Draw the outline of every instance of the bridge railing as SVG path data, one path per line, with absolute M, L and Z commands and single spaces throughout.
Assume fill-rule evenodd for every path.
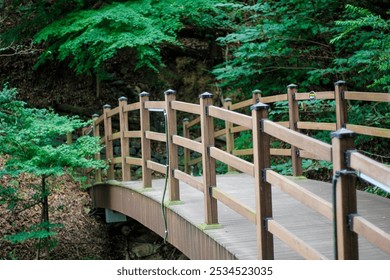
M 390 185 L 390 168 L 353 151 L 352 131 L 340 129 L 333 133 L 332 145 L 321 142 L 280 124 L 268 120 L 268 105 L 260 102 L 252 105 L 251 116 L 238 113 L 227 107 L 221 108 L 213 105 L 212 94 L 206 93 L 200 95 L 200 104 L 193 104 L 177 101 L 174 90 L 167 90 L 164 101 L 149 101 L 149 94 L 141 92 L 139 102 L 128 104 L 125 98 L 119 99 L 119 106 L 113 109 L 105 104 L 102 116 L 94 116 L 93 127 L 93 135 L 101 137 L 101 141 L 105 146 L 105 158 L 108 164 L 107 179 L 111 180 L 115 178 L 114 165 L 121 165 L 123 181 L 131 180 L 130 165 L 142 166 L 142 179 L 144 188 L 152 188 L 152 170 L 168 176 L 169 201 L 180 201 L 180 180 L 204 194 L 204 229 L 213 228 L 219 223 L 217 201 L 221 202 L 256 225 L 258 246 L 258 255 L 260 259 L 274 259 L 273 237 L 276 236 L 304 257 L 311 259 L 325 259 L 326 257 L 290 231 L 273 218 L 272 209 L 272 185 L 280 188 L 291 196 L 334 222 L 337 233 L 336 258 L 345 259 L 353 259 L 358 258 L 357 234 L 361 234 L 370 241 L 389 253 L 390 236 L 357 214 L 354 177 L 350 174 L 353 168 L 386 186 Z M 293 181 L 271 170 L 270 159 L 271 154 L 270 137 L 276 138 L 289 144 L 299 151 L 314 155 L 318 159 L 333 162 L 335 178 L 334 205 L 301 187 Z M 216 173 L 216 161 L 221 161 L 235 169 L 252 176 L 255 183 L 255 209 L 251 208 L 218 187 Z M 239 130 L 247 129 L 252 131 L 253 149 L 253 163 L 242 159 L 232 153 L 219 149 L 215 145 L 214 119 L 219 119 Z M 178 147 L 198 152 L 202 157 L 203 177 L 195 177 L 179 169 Z M 184 129 L 183 137 L 177 134 L 177 111 L 199 116 L 201 131 L 200 142 L 189 138 Z M 163 165 L 151 160 L 151 140 L 166 143 L 168 155 L 168 165 Z M 163 111 L 166 118 L 166 133 L 152 132 L 150 126 L 150 111 Z M 141 143 L 142 157 L 138 158 L 129 156 L 129 138 L 139 138 Z M 128 112 L 137 111 L 140 115 L 140 130 L 131 131 L 128 125 Z M 121 155 L 114 157 L 113 141 L 121 141 Z M 113 131 L 112 118 L 119 119 L 119 129 Z M 98 182 L 102 180 L 102 172 L 97 172 L 95 178 Z M 296 88 L 289 87 L 287 96 Z M 284 101 L 284 94 L 276 98 Z M 196 121 L 188 122 L 187 127 Z M 99 153 L 95 158 L 101 158 Z

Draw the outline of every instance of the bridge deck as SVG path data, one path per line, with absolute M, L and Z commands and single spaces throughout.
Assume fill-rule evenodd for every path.
M 256 229 L 253 224 L 221 203 L 219 203 L 219 222 L 223 228 L 202 231 L 208 238 L 203 244 L 191 243 L 189 237 L 180 241 L 180 233 L 199 235 L 199 232 L 187 229 L 193 225 L 198 226 L 204 222 L 203 201 L 203 194 L 180 181 L 180 188 L 182 204 L 169 206 L 168 221 L 169 241 L 190 257 L 197 258 L 211 258 L 209 254 L 205 254 L 199 251 L 206 250 L 226 250 L 226 258 L 247 259 L 257 259 Z M 273 187 L 273 217 L 285 227 L 329 259 L 333 259 L 333 231 L 332 222 L 294 199 L 276 187 Z M 153 189 L 142 193 L 142 182 L 138 181 L 124 182 L 114 189 L 131 190 L 131 192 L 126 194 L 122 191 L 105 192 L 106 185 L 97 186 L 92 189 L 92 195 L 97 206 L 110 208 L 119 211 L 139 220 L 143 220 L 145 215 L 149 215 L 149 221 L 146 225 L 161 234 L 161 224 L 162 216 L 158 207 L 147 206 L 150 213 L 136 214 L 130 214 L 138 211 L 145 212 L 146 208 L 142 209 L 135 205 L 131 197 L 139 194 L 150 201 L 160 204 L 163 194 L 164 179 L 153 180 Z M 358 212 L 386 232 L 390 232 L 390 200 L 358 191 Z M 253 178 L 243 174 L 229 174 L 217 176 L 217 186 L 245 204 L 255 209 Z M 331 202 L 331 184 L 327 183 L 304 179 L 294 179 L 296 183 L 325 199 Z M 359 237 L 359 259 L 390 259 L 390 255 L 382 251 L 363 238 Z M 301 257 L 275 237 L 275 259 L 303 259 Z M 174 223 L 172 218 L 171 211 L 185 219 L 188 223 Z M 213 249 L 213 242 L 219 244 L 219 248 Z M 216 256 L 222 257 L 217 251 Z M 152 223 L 159 223 L 157 227 Z M 200 237 L 194 236 L 194 240 Z M 121 202 L 118 205 L 118 198 Z

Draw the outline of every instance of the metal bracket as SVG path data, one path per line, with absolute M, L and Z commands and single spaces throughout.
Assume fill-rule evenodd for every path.
M 262 182 L 267 182 L 267 175 L 266 177 L 267 170 L 273 170 L 270 168 L 265 168 L 261 170 L 261 174 Z
M 345 151 L 344 156 L 344 163 L 347 168 L 350 168 L 351 154 L 355 152 L 357 152 L 357 150 L 353 149 Z
M 296 157 L 300 157 L 300 150 L 299 149 L 295 147 L 295 153 Z
M 342 100 L 345 100 L 345 91 L 343 90 L 341 91 L 340 92 L 340 96 Z
M 296 95 L 297 94 L 293 93 L 290 95 L 292 96 L 292 100 L 295 101 L 296 101 Z
M 359 214 L 356 213 L 350 213 L 347 217 L 347 223 L 348 229 L 352 231 L 353 229 L 353 218 Z
M 264 132 L 264 119 L 261 119 L 259 125 L 261 133 L 262 132 Z
M 264 229 L 268 232 L 268 221 L 273 219 L 269 217 L 265 218 L 263 221 L 263 225 Z
M 207 106 L 205 106 L 205 112 L 206 116 L 209 116 L 209 105 Z

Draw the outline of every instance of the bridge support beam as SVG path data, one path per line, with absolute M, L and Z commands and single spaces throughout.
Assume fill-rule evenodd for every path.
M 258 250 L 258 259 L 270 260 L 274 259 L 274 252 L 273 235 L 267 230 L 267 219 L 272 217 L 272 193 L 271 186 L 265 179 L 266 169 L 270 167 L 270 136 L 264 132 L 262 126 L 262 120 L 268 118 L 268 105 L 261 103 L 257 103 L 251 107 L 252 111 L 253 131 L 253 142 L 254 170 L 255 188 L 256 210 L 256 226 Z

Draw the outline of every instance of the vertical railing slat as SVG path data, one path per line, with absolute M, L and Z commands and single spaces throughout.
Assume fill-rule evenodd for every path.
M 336 111 L 336 128 L 338 129 L 345 128 L 348 120 L 347 119 L 347 106 L 344 94 L 346 82 L 344 81 L 339 81 L 335 83 L 335 91 Z
M 213 101 L 212 100 L 213 94 L 206 92 L 198 96 L 200 97 L 201 119 L 201 130 L 202 148 L 203 146 L 202 155 L 203 181 L 204 185 L 204 200 L 205 222 L 206 225 L 211 225 L 218 224 L 218 217 L 217 200 L 212 197 L 212 188 L 216 186 L 216 161 L 210 155 L 210 147 L 214 147 L 214 125 L 213 118 L 208 115 L 208 107 L 212 105 Z
M 112 134 L 112 121 L 111 117 L 108 117 L 108 113 L 111 109 L 110 105 L 107 104 L 103 106 L 104 122 L 104 136 L 105 140 L 106 156 L 106 162 L 108 166 L 107 176 L 108 180 L 113 180 L 115 179 L 114 168 L 114 164 L 112 163 L 113 157 L 113 144 L 111 140 L 109 140 L 109 136 L 113 135 Z
M 348 215 L 357 213 L 357 203 L 355 183 L 355 177 L 348 173 L 346 158 L 346 151 L 352 149 L 354 143 L 353 139 L 354 133 L 351 131 L 343 128 L 332 133 L 332 147 L 334 186 L 335 188 L 334 199 L 334 207 L 336 207 L 336 221 L 335 221 L 337 242 L 336 259 L 359 259 L 358 248 L 358 235 L 352 231 L 349 226 Z
M 299 114 L 298 103 L 295 97 L 297 92 L 297 85 L 293 84 L 291 84 L 287 86 L 288 90 L 287 97 L 288 95 L 289 115 L 289 123 L 290 129 L 291 129 L 295 131 L 299 131 L 297 125 L 297 124 L 299 120 Z M 299 152 L 299 148 L 295 147 L 296 146 L 291 146 L 291 157 L 293 173 L 293 176 L 300 176 L 303 174 L 302 165 L 302 159 L 300 156 Z
M 258 259 L 268 259 L 266 260 L 274 259 L 274 252 L 273 237 L 266 227 L 267 218 L 272 218 L 272 197 L 271 186 L 265 179 L 266 169 L 270 167 L 270 136 L 264 132 L 261 124 L 262 120 L 268 118 L 268 105 L 261 103 L 257 103 L 251 107 L 252 111 L 253 131 L 253 151 L 255 188 L 256 210 L 256 229 L 257 233 L 258 255 Z
M 173 135 L 177 135 L 176 111 L 172 109 L 171 105 L 172 101 L 176 101 L 176 91 L 170 89 L 164 92 L 165 96 L 166 121 L 167 128 L 166 129 L 167 136 L 168 156 L 169 160 L 168 165 L 169 165 L 168 172 L 167 177 L 168 175 L 169 191 L 169 201 L 179 201 L 180 197 L 179 180 L 174 177 L 174 170 L 178 168 L 178 147 L 173 142 Z
M 140 109 L 140 115 L 141 143 L 142 165 L 142 172 L 143 188 L 151 188 L 152 186 L 151 170 L 147 166 L 148 160 L 151 160 L 151 147 L 150 140 L 146 138 L 146 131 L 150 131 L 150 115 L 149 110 L 145 108 L 145 104 L 149 99 L 149 93 L 145 92 L 139 93 Z
M 128 112 L 124 112 L 124 106 L 127 105 L 127 98 L 125 97 L 120 97 L 118 101 L 119 101 L 119 116 L 120 134 L 120 138 L 122 169 L 122 180 L 125 181 L 130 181 L 131 179 L 130 165 L 126 163 L 126 159 L 129 155 L 129 139 L 125 136 L 125 132 L 129 131 L 128 130 Z
M 96 124 L 97 118 L 98 120 L 99 116 L 98 114 L 95 114 L 92 116 L 93 120 L 93 133 L 94 137 L 98 137 L 100 140 L 100 125 Z M 95 171 L 95 181 L 98 182 L 102 182 L 102 172 L 100 168 Z M 96 161 L 101 159 L 101 155 L 99 151 L 94 157 Z

